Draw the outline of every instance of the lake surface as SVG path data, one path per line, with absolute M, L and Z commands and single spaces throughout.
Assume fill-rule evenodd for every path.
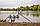
M 25 17 L 29 19 L 33 22 L 40 22 L 40 16 L 38 17 L 35 16 L 34 18 L 31 14 L 33 14 L 33 11 L 19 11 L 21 12 L 24 17 L 23 17 L 20 15 L 19 14 L 19 19 L 17 19 L 16 17 L 15 22 L 30 22 L 24 18 Z M 16 16 L 18 13 L 18 11 L 0 11 L 0 19 L 1 19 L 5 20 L 9 15 L 13 16 L 14 14 Z M 29 14 L 27 17 L 26 13 L 28 12 Z M 35 10 L 35 15 L 37 13 Z

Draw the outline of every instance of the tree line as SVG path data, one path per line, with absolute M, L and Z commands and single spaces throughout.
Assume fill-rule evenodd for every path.
M 11 9 L 7 8 L 7 9 L 0 8 L 0 11 L 40 11 L 40 5 L 32 5 L 34 6 L 29 6 L 31 7 L 27 6 L 25 7 L 21 6 L 17 8 L 13 8 Z

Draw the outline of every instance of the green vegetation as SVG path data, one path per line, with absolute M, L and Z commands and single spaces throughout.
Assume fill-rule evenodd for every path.
M 20 26 L 20 24 L 17 24 L 17 26 Z
M 27 6 L 25 7 L 21 6 L 17 8 L 13 8 L 11 9 L 7 8 L 7 9 L 0 8 L 0 11 L 29 11 L 27 10 L 32 11 L 40 11 L 40 5 L 32 5 L 34 6 L 29 6 L 31 7 Z
M 33 22 L 31 25 L 30 23 L 30 26 L 34 26 Z
M 31 7 L 27 6 L 25 7 L 21 6 L 17 8 L 13 8 L 11 9 L 7 8 L 7 9 L 0 8 L 0 11 L 30 11 L 34 11 L 34 13 L 31 15 L 36 16 L 38 17 L 40 14 L 39 15 L 40 9 L 40 5 L 32 5 L 34 6 L 29 6 Z M 37 10 L 37 14 L 35 14 L 35 10 L 36 12 Z M 27 16 L 30 14 L 27 12 Z M 0 12 L 0 14 L 1 14 L 1 13 Z M 25 13 L 24 14 L 25 16 Z

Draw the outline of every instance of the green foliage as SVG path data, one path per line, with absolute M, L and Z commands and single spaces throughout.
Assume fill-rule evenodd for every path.
M 17 26 L 20 26 L 20 24 L 17 24 Z
M 31 25 L 30 23 L 30 26 L 34 26 L 33 22 Z
M 0 11 L 40 11 L 40 5 L 32 5 L 34 6 L 29 6 L 31 7 L 27 6 L 25 7 L 21 6 L 16 9 L 14 8 L 10 9 L 8 8 L 6 9 L 0 8 Z

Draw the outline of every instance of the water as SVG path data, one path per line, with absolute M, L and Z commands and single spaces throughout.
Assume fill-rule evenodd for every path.
M 29 14 L 28 16 L 26 15 L 27 11 L 23 11 L 23 13 L 22 14 L 24 17 L 22 17 L 21 15 L 19 15 L 19 19 L 16 18 L 15 20 L 15 22 L 30 22 L 24 18 L 25 17 L 31 20 L 32 22 L 40 22 L 40 16 L 39 17 L 33 17 L 31 14 L 33 14 L 33 11 L 28 11 Z M 0 19 L 2 19 L 5 20 L 11 14 L 11 16 L 15 15 L 16 16 L 18 14 L 18 11 L 0 11 Z M 13 13 L 12 12 L 13 12 Z M 36 12 L 35 13 L 36 13 Z M 12 14 L 11 14 L 12 13 Z

